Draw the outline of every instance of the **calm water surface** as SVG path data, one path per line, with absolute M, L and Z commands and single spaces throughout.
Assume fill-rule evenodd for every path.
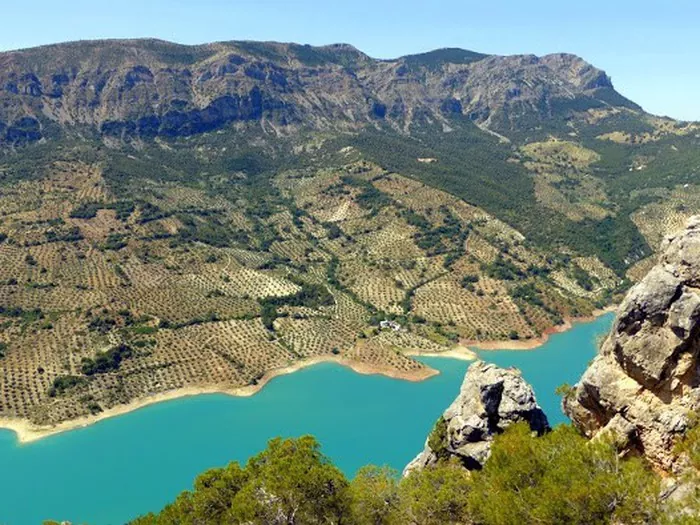
M 469 363 L 452 359 L 424 358 L 425 362 L 440 371 L 440 375 L 417 384 L 376 376 L 362 376 L 334 364 L 321 364 L 271 381 L 259 394 L 249 398 L 235 398 L 223 395 L 204 395 L 161 403 L 87 427 L 19 446 L 13 433 L 0 429 L 0 524 L 35 524 L 49 518 L 96 525 L 122 523 L 142 513 L 160 508 L 182 490 L 190 487 L 194 477 L 203 470 L 235 460 L 243 461 L 263 448 L 270 437 L 314 434 L 322 444 L 324 452 L 351 477 L 360 466 L 370 463 L 402 468 L 420 449 L 436 418 L 455 397 Z M 481 358 L 505 366 L 517 366 L 534 386 L 540 402 L 554 424 L 565 420 L 553 389 L 565 382 L 574 383 L 595 354 L 595 338 L 610 329 L 611 314 L 552 337 L 546 345 L 534 351 L 481 352 Z

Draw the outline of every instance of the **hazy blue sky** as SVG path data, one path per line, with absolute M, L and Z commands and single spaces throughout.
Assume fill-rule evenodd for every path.
M 578 54 L 609 73 L 619 91 L 652 112 L 689 120 L 700 119 L 700 4 L 697 0 L 587 0 L 576 2 L 561 0 L 479 0 L 388 1 L 382 0 L 321 1 L 303 0 L 120 0 L 115 2 L 95 0 L 32 0 L 24 2 L 3 1 L 0 49 L 13 49 L 67 40 L 126 37 L 156 37 L 188 44 L 222 40 L 246 39 L 288 41 L 312 44 L 348 42 L 374 57 L 387 58 L 449 46 L 496 54 L 569 52 Z

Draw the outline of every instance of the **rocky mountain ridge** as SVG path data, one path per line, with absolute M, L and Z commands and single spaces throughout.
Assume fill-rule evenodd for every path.
M 385 124 L 408 133 L 415 122 L 437 123 L 447 128 L 454 117 L 465 117 L 479 125 L 505 133 L 527 121 L 542 122 L 573 103 L 579 108 L 611 105 L 639 108 L 616 93 L 608 76 L 580 58 L 570 54 L 494 56 L 450 48 L 391 60 L 376 60 L 347 45 L 315 47 L 292 44 L 248 42 L 226 42 L 189 47 L 155 40 L 115 40 L 67 43 L 0 54 L 0 137 L 9 144 L 33 141 L 76 126 L 99 130 L 103 135 L 128 139 L 185 136 L 214 130 L 231 123 L 259 123 L 268 133 L 285 134 L 301 127 L 319 130 L 349 130 Z

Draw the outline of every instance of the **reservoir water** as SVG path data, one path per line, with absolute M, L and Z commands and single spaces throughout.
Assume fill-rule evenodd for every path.
M 443 358 L 422 358 L 425 362 L 442 373 L 424 382 L 412 383 L 379 376 L 362 376 L 335 364 L 322 364 L 274 379 L 259 393 L 247 399 L 220 395 L 205 395 L 160 403 L 86 427 L 20 446 L 13 432 L 0 429 L 0 524 L 37 524 L 46 519 L 69 520 L 76 524 L 121 524 L 140 514 L 158 510 L 181 491 L 190 487 L 195 476 L 203 470 L 235 460 L 242 462 L 262 449 L 270 437 L 312 434 L 321 442 L 324 451 L 350 477 L 364 464 L 387 464 L 399 470 L 419 452 L 435 420 L 456 396 L 469 362 Z M 613 318 L 611 313 L 589 323 L 578 324 L 570 331 L 552 336 L 546 344 L 536 350 L 481 352 L 479 357 L 502 366 L 517 366 L 535 389 L 539 401 L 553 425 L 565 421 L 554 389 L 563 382 L 575 383 L 596 352 L 596 339 L 609 330 Z

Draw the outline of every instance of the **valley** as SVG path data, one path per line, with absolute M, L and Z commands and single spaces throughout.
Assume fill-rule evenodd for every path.
M 651 265 L 661 238 L 681 226 L 698 208 L 699 131 L 697 125 L 651 116 L 615 91 L 606 73 L 572 55 L 500 57 L 450 49 L 378 61 L 347 45 L 315 47 L 273 43 L 229 42 L 187 47 L 155 40 L 72 42 L 0 55 L 0 420 L 36 432 L 94 420 L 151 398 L 191 391 L 253 391 L 279 371 L 326 359 L 395 377 L 422 379 L 435 373 L 413 355 L 455 352 L 470 345 L 534 344 L 544 334 L 612 305 Z

